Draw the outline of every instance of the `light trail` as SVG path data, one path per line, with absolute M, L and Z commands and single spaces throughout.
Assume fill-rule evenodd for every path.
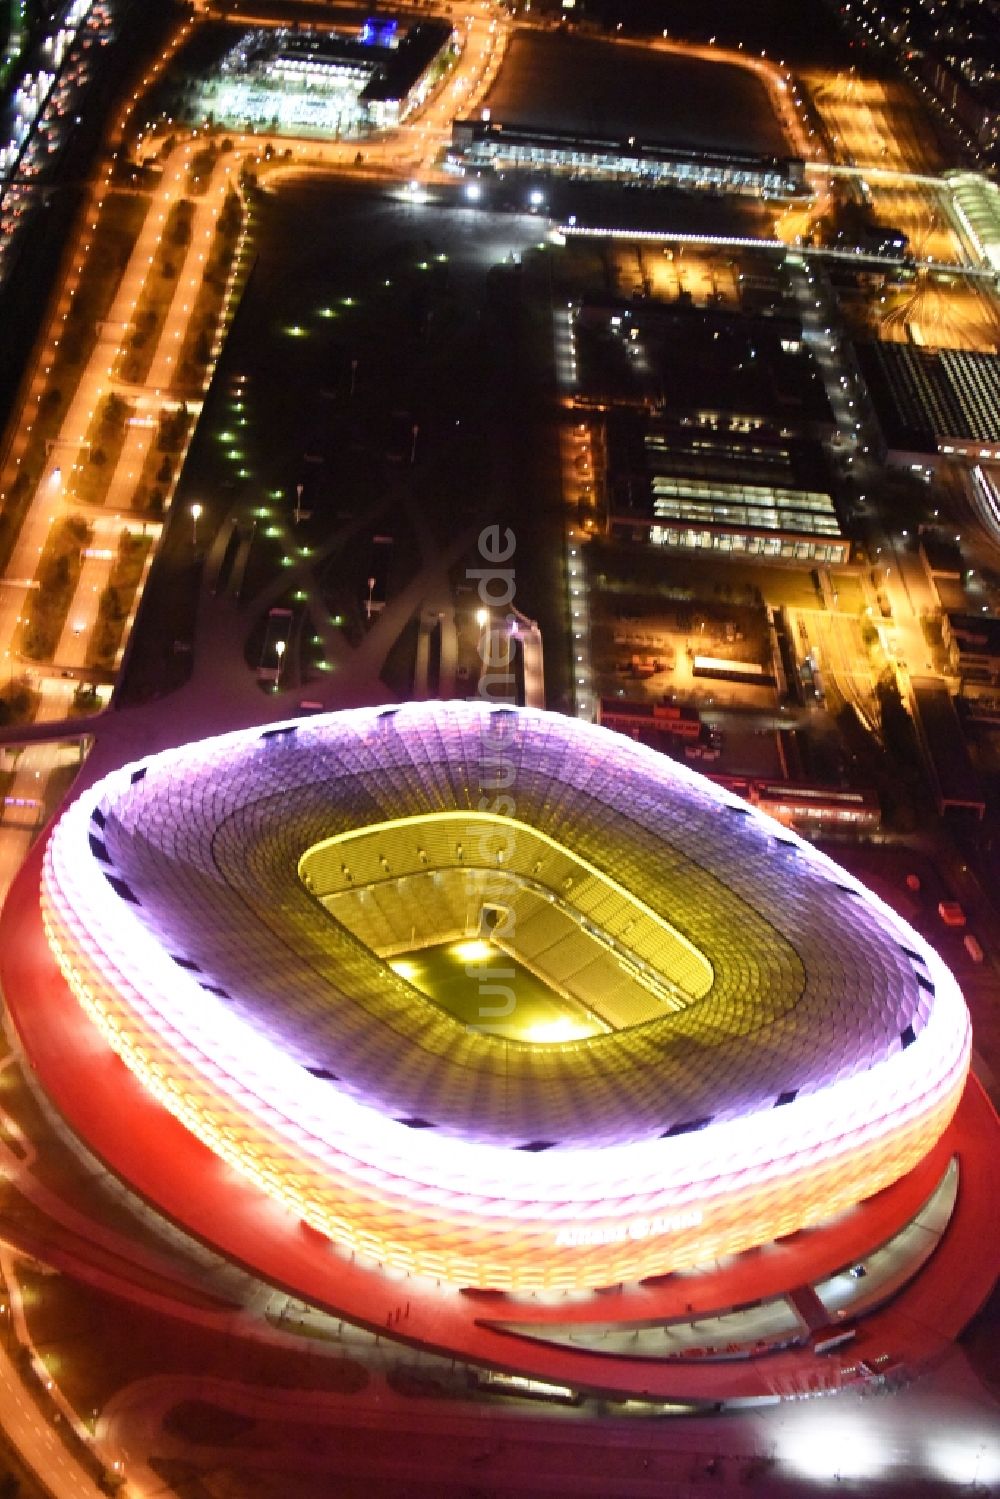
M 586 226 L 568 222 L 558 226 L 558 233 L 568 238 L 575 237 L 622 239 L 668 244 L 678 243 L 712 247 L 772 250 L 783 255 L 796 254 L 805 259 L 829 259 L 852 262 L 860 267 L 871 264 L 900 269 L 905 263 L 898 258 L 867 252 L 826 247 L 790 245 L 783 240 L 771 237 L 700 234 L 685 231 L 640 229 L 626 226 Z M 986 267 L 945 264 L 935 260 L 916 260 L 905 264 L 916 270 L 934 271 L 990 283 L 995 280 L 994 273 Z
M 865 179 L 903 186 L 924 186 L 940 191 L 946 190 L 947 185 L 942 178 L 903 169 L 814 161 L 808 161 L 805 166 L 807 174 L 820 176 L 824 175 L 860 179 Z

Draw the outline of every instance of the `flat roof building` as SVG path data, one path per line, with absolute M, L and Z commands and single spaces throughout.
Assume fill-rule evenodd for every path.
M 971 814 L 980 820 L 985 816 L 986 802 L 984 785 L 971 760 L 954 702 L 946 687 L 935 679 L 913 682 L 914 721 L 930 772 L 932 788 L 939 813 L 953 812 Z
M 842 829 L 854 832 L 875 831 L 881 824 L 881 809 L 878 795 L 873 789 L 842 788 L 795 782 L 755 782 L 750 786 L 749 800 L 777 819 L 804 832 L 821 833 Z
M 957 613 L 944 613 L 941 622 L 942 638 L 952 670 L 957 674 L 963 687 L 971 682 L 997 685 L 1000 681 L 1000 619 L 987 615 L 973 615 Z
M 664 702 L 652 702 L 612 697 L 601 697 L 598 707 L 598 722 L 606 727 L 662 752 L 671 753 L 681 744 L 697 741 L 702 733 L 701 717 L 693 705 Z
M 454 122 L 450 160 L 465 167 L 500 172 L 523 170 L 603 179 L 652 186 L 675 186 L 691 189 L 785 199 L 805 192 L 805 164 L 798 158 L 766 157 L 739 151 L 696 150 L 641 142 L 638 138 L 592 135 L 532 125 L 507 125 L 501 121 L 465 119 Z
M 954 350 L 934 352 L 894 343 L 860 343 L 856 352 L 890 452 L 909 462 L 911 457 L 963 456 L 971 460 L 1000 460 L 1000 362 L 992 355 Z
M 840 565 L 850 559 L 850 543 L 843 533 L 832 495 L 820 485 L 820 466 L 810 444 L 765 418 L 720 411 L 697 411 L 665 417 L 640 413 L 612 413 L 607 422 L 607 465 L 608 529 L 613 536 L 684 550 L 708 550 L 721 556 L 757 556 L 808 566 L 819 563 Z
M 217 71 L 195 85 L 196 103 L 224 125 L 260 127 L 302 135 L 341 136 L 395 126 L 425 95 L 434 61 L 449 43 L 452 33 L 448 23 L 432 18 L 407 26 L 390 19 L 368 20 L 358 30 L 320 31 L 260 28 L 244 32 L 224 57 Z
M 524 28 L 513 35 L 501 70 L 486 98 L 482 116 L 454 123 L 452 159 L 464 165 L 500 171 L 523 170 L 783 199 L 805 191 L 804 162 L 788 154 L 785 136 L 767 89 L 751 61 L 718 60 L 622 40 Z

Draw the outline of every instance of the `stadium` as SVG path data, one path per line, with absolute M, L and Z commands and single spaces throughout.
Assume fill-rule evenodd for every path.
M 44 936 L 26 965 L 9 964 L 2 980 L 23 1044 L 54 1104 L 95 1155 L 172 1220 L 263 1276 L 362 1325 L 378 1326 L 386 1285 L 403 1276 L 430 1319 L 409 1338 L 492 1366 L 575 1380 L 574 1361 L 591 1359 L 589 1381 L 628 1390 L 618 1329 L 634 1327 L 630 1296 L 642 1295 L 644 1324 L 666 1340 L 704 1293 L 725 1322 L 726 1348 L 745 1351 L 739 1308 L 771 1300 L 779 1308 L 768 1338 L 757 1312 L 743 1330 L 754 1350 L 805 1346 L 821 1325 L 879 1303 L 879 1285 L 843 1285 L 822 1299 L 861 1254 L 892 1253 L 894 1295 L 954 1234 L 963 1111 L 971 1045 L 967 1011 L 951 973 L 915 931 L 809 843 L 685 767 L 611 732 L 547 713 L 472 703 L 358 709 L 234 733 L 155 755 L 97 779 L 60 818 L 29 881 Z M 579 1317 L 611 1357 L 597 1378 L 591 1352 L 580 1354 Z M 794 1286 L 811 1290 L 811 1317 L 788 1303 Z M 623 1300 L 613 1316 L 597 1298 L 616 1287 Z

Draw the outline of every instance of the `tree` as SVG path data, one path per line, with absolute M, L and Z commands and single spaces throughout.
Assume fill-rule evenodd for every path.
M 111 392 L 106 399 L 102 415 L 102 423 L 112 429 L 123 425 L 130 409 L 128 404 L 117 392 Z
M 84 515 L 74 514 L 67 519 L 66 524 L 67 533 L 77 545 L 82 546 L 87 545 L 92 538 L 92 528 Z
M 108 585 L 102 592 L 99 605 L 101 615 L 112 620 L 119 620 L 123 618 L 125 613 L 121 605 L 119 590 L 112 585 Z

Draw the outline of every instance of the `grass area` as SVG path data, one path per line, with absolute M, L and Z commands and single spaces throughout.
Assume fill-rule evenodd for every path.
M 35 576 L 40 586 L 29 591 L 20 635 L 20 650 L 23 655 L 35 661 L 51 660 L 64 627 L 82 568 L 82 550 L 91 541 L 92 529 L 83 516 L 73 515 L 59 521 L 52 527 Z
M 72 788 L 80 769 L 82 758 L 76 762 L 58 766 L 49 773 L 45 781 L 43 808 L 39 826 L 43 827 L 60 807 Z
M 201 1470 L 195 1465 L 180 1459 L 155 1457 L 150 1460 L 150 1468 L 164 1481 L 164 1490 L 179 1499 L 219 1499 L 218 1479 L 219 1475 L 218 1469 L 210 1486 L 207 1482 Z
M 121 643 L 126 621 L 131 611 L 135 596 L 152 543 L 152 537 L 123 530 L 110 579 L 100 598 L 97 624 L 91 635 L 86 664 L 108 670 L 112 669 Z
M 29 1348 L 18 1341 L 12 1321 L 6 1318 L 2 1334 L 6 1350 L 18 1369 L 21 1383 L 29 1398 L 52 1425 L 70 1456 L 100 1485 L 104 1485 L 110 1475 L 101 1460 L 90 1447 L 56 1411 Z M 8 1446 L 6 1438 L 0 1437 L 0 1461 L 7 1464 L 7 1474 L 0 1478 L 0 1499 L 21 1499 L 22 1495 L 50 1495 L 52 1490 L 39 1484 L 30 1469 L 21 1463 L 12 1446 Z M 56 1362 L 46 1350 L 38 1349 L 42 1362 L 51 1374 L 56 1371 Z M 32 1285 L 24 1292 L 25 1279 L 18 1264 L 17 1280 L 28 1302 L 33 1294 Z M 24 1270 L 29 1281 L 42 1281 L 45 1276 Z M 7 1298 L 9 1292 L 6 1283 L 0 1281 L 0 1287 Z M 104 1492 L 117 1492 L 116 1488 L 107 1487 Z M 42 1480 L 49 1476 L 42 1472 Z
M 866 602 L 859 578 L 854 574 L 831 571 L 831 581 L 837 595 L 837 606 L 842 613 L 862 615 L 866 606 Z
M 109 1176 L 89 1171 L 58 1135 L 16 1065 L 8 1065 L 0 1075 L 0 1097 L 4 1111 L 12 1117 L 37 1151 L 31 1174 L 46 1188 L 71 1205 L 73 1209 L 134 1242 L 162 1253 L 163 1239 L 148 1222 L 131 1210 Z M 37 1233 L 44 1233 L 47 1221 L 44 1212 L 11 1188 L 5 1204 L 5 1214 Z M 46 789 L 43 817 L 49 817 L 69 790 L 79 770 L 79 764 L 64 765 L 51 774 Z M 174 1245 L 170 1252 L 181 1269 L 192 1268 L 187 1258 Z
M 207 188 L 210 177 L 218 159 L 219 149 L 215 142 L 210 141 L 194 155 L 188 169 L 185 190 L 189 196 L 203 196 Z
M 12 680 L 0 687 L 0 726 L 13 725 L 32 721 L 36 713 L 40 695 L 31 688 L 29 680 L 25 677 Z
M 100 324 L 111 308 L 121 276 L 128 264 L 149 208 L 149 200 L 142 194 L 115 190 L 106 198 L 95 230 L 89 234 L 90 250 L 85 259 L 82 277 L 73 297 L 53 363 L 52 382 L 58 383 L 63 376 L 73 382 L 86 363 L 100 334 Z M 88 232 L 85 228 L 82 232 L 86 239 Z
M 174 476 L 175 466 L 189 436 L 193 419 L 185 406 L 174 412 L 165 412 L 161 414 L 156 440 L 148 449 L 133 491 L 133 509 L 147 513 L 152 519 L 162 519 L 168 490 Z
M 228 194 L 217 222 L 212 244 L 176 367 L 175 383 L 180 389 L 200 388 L 203 376 L 211 361 L 216 335 L 224 308 L 227 283 L 241 228 L 242 216 L 239 195 L 233 191 Z
M 102 702 L 96 688 L 93 684 L 80 682 L 75 690 L 69 709 L 68 717 L 85 717 L 97 712 Z
M 91 423 L 79 466 L 73 475 L 72 486 L 76 498 L 84 503 L 95 504 L 102 503 L 110 480 L 115 471 L 128 435 L 128 420 L 134 413 L 134 405 L 112 392 L 107 397 Z
M 91 247 L 55 353 L 45 392 L 36 414 L 19 412 L 16 419 L 24 426 L 31 418 L 31 431 L 16 474 L 0 498 L 0 571 L 5 570 L 46 460 L 46 442 L 57 435 L 77 380 L 99 336 L 100 324 L 108 312 L 148 210 L 148 201 L 139 194 L 114 192 L 105 201 L 98 224 L 91 237 Z
M 173 204 L 167 216 L 157 253 L 140 294 L 116 369 L 118 376 L 130 383 L 142 384 L 148 374 L 172 299 L 180 265 L 191 241 L 194 204 L 187 198 Z
M 168 525 L 143 595 L 138 628 L 131 640 L 118 690 L 118 701 L 122 704 L 146 702 L 166 695 L 185 683 L 191 675 L 192 639 L 201 575 L 201 559 L 193 555 L 189 517 L 177 516 L 178 524 Z
M 469 1029 L 483 1029 L 520 1040 L 544 1042 L 598 1033 L 599 1029 L 589 1021 L 586 1010 L 571 999 L 562 996 L 506 952 L 487 941 L 471 940 L 431 946 L 392 958 L 389 965 L 400 976 Z M 509 1016 L 503 1013 L 510 1004 Z
M 30 1469 L 24 1464 L 12 1443 L 4 1436 L 0 1434 L 0 1499 L 47 1499 L 49 1491 L 40 1484 Z

